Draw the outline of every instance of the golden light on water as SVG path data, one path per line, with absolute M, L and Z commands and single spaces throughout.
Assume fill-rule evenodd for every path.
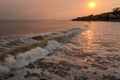
M 95 8 L 96 6 L 96 2 L 92 2 L 94 1 L 91 2 L 88 4 L 89 8 Z
M 87 41 L 87 47 L 89 48 L 94 45 L 92 43 L 93 41 L 93 32 L 91 30 L 87 30 L 84 34 L 85 37 Z
M 84 52 L 91 53 L 92 51 L 92 47 L 94 46 L 93 42 L 94 38 L 94 33 L 90 30 L 88 30 L 82 33 L 82 34 L 84 38 L 85 42 L 83 43 L 84 51 Z

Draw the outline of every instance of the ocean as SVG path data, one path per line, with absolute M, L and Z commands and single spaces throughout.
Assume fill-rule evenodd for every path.
M 9 20 L 5 21 L 0 21 L 0 36 L 14 35 L 19 34 L 17 35 L 22 34 L 31 34 L 38 33 L 49 32 L 61 30 L 69 29 L 77 27 L 80 27 L 81 22 L 64 21 L 60 20 L 62 21 L 58 20 L 24 20 L 26 21 L 22 20 Z
M 119 80 L 120 78 L 120 23 L 118 22 L 105 22 L 97 21 L 93 22 L 73 21 L 58 21 L 60 20 L 53 21 L 49 21 L 42 20 L 38 21 L 0 21 L 0 78 L 1 80 L 5 78 L 8 80 L 16 80 L 19 76 L 19 80 L 28 80 L 39 79 L 41 80 L 44 76 L 44 79 L 49 80 L 114 80 Z
M 120 37 L 120 23 L 118 22 L 88 22 L 72 21 L 52 20 L 40 20 L 34 21 L 36 20 L 31 21 L 33 20 L 27 21 L 17 21 L 19 20 L 15 21 L 16 20 L 11 21 L 7 20 L 9 21 L 0 21 L 0 37 L 8 36 L 13 37 L 11 36 L 17 37 L 27 35 L 31 35 L 31 34 L 33 35 L 42 33 L 46 33 L 59 31 L 66 30 L 74 28 L 81 28 L 85 30 L 83 31 L 81 37 L 83 37 L 79 40 L 81 41 L 81 39 L 83 44 L 84 45 L 88 45 L 88 47 L 90 47 L 97 42 L 104 42 L 102 43 L 106 42 L 108 43 L 110 42 L 117 46 L 119 49 L 120 43 L 119 45 Z M 84 39 L 83 41 L 82 39 L 83 39 Z

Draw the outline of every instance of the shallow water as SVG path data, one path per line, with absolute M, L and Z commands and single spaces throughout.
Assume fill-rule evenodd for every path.
M 111 53 L 112 54 L 116 53 L 119 54 L 120 52 L 120 23 L 110 22 L 91 22 L 87 28 L 87 30 L 82 33 L 79 37 L 80 37 L 78 41 L 80 41 L 80 43 L 84 49 L 85 51 L 87 48 L 87 51 L 91 51 L 91 50 L 98 53 L 103 54 Z

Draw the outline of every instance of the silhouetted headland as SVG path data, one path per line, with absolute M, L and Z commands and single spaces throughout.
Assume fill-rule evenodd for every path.
M 108 12 L 96 15 L 91 14 L 91 15 L 80 17 L 78 17 L 74 19 L 71 20 L 74 21 L 119 21 L 120 23 L 120 7 L 116 7 L 118 8 L 114 8 L 112 12 Z

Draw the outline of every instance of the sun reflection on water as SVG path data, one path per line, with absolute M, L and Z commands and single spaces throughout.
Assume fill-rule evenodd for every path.
M 86 31 L 82 33 L 82 37 L 83 36 L 85 41 L 84 41 L 83 45 L 85 48 L 86 53 L 87 52 L 91 52 L 93 48 L 95 45 L 93 42 L 94 42 L 94 31 L 93 33 L 92 29 L 88 29 L 90 30 L 86 30 Z

